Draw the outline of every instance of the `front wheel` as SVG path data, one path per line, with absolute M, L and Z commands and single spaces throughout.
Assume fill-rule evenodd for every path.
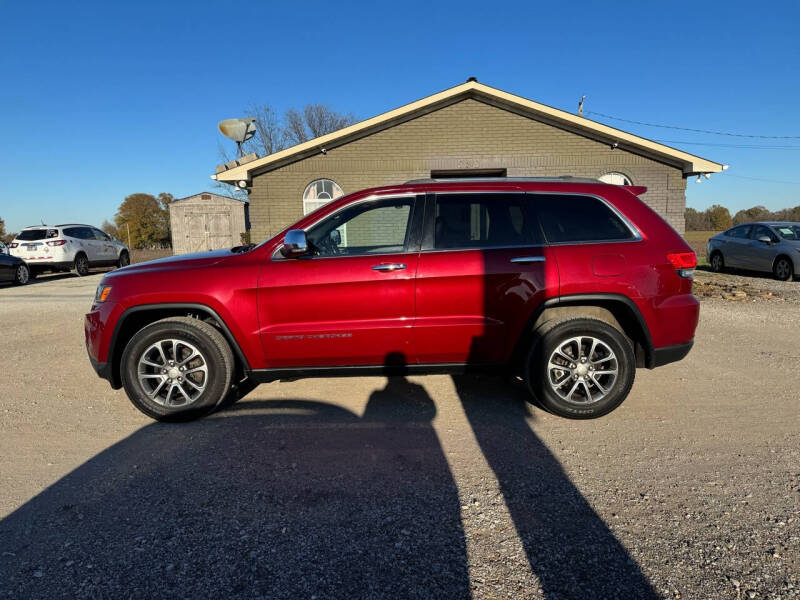
M 130 263 L 130 257 L 127 251 L 123 250 L 120 255 L 117 264 L 117 268 L 122 268 L 128 266 Z
M 622 403 L 630 391 L 635 377 L 635 356 L 631 343 L 625 335 L 610 324 L 595 319 L 577 318 L 558 323 L 549 328 L 534 344 L 529 355 L 526 372 L 526 379 L 531 392 L 545 409 L 560 416 L 575 419 L 586 419 L 599 417 L 612 411 Z
M 124 349 L 120 370 L 123 385 L 130 400 L 141 412 L 155 419 L 169 421 L 193 419 L 205 415 L 219 405 L 229 392 L 234 366 L 232 351 L 224 337 L 215 327 L 200 320 L 186 317 L 176 317 L 161 320 L 145 327 L 133 336 Z
M 30 270 L 26 264 L 22 263 L 15 270 L 13 283 L 16 285 L 23 285 L 28 283 L 30 279 Z
M 787 257 L 781 257 L 776 260 L 773 270 L 775 278 L 781 281 L 787 281 L 792 278 L 793 272 L 793 264 Z

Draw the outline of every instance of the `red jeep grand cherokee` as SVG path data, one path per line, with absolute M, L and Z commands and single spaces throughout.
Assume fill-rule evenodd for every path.
M 361 191 L 331 202 L 276 236 L 258 245 L 167 258 L 131 266 L 104 275 L 85 323 L 86 345 L 95 370 L 116 389 L 124 387 L 133 404 L 150 417 L 167 420 L 200 416 L 265 382 L 285 378 L 344 375 L 446 373 L 467 370 L 500 369 L 523 377 L 537 402 L 552 413 L 571 418 L 594 418 L 614 410 L 630 392 L 637 366 L 652 368 L 681 359 L 690 351 L 700 308 L 691 290 L 696 257 L 681 237 L 637 197 L 645 188 L 608 185 L 593 180 L 567 178 L 422 181 Z

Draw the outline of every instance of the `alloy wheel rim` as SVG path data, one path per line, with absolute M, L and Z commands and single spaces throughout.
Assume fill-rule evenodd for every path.
M 29 278 L 29 273 L 28 269 L 24 265 L 20 265 L 18 269 L 17 276 L 17 281 L 21 284 L 26 284 Z
M 619 362 L 615 354 L 608 344 L 594 336 L 577 336 L 561 342 L 551 354 L 547 366 L 547 379 L 551 388 L 561 399 L 575 404 L 588 405 L 601 401 L 614 389 L 619 373 Z
M 787 262 L 782 260 L 783 261 L 779 261 L 776 269 L 779 277 L 782 278 L 786 278 L 789 273 L 789 266 Z
M 184 407 L 194 403 L 203 393 L 208 383 L 208 368 L 206 359 L 196 346 L 183 340 L 170 338 L 158 341 L 150 345 L 140 356 L 137 366 L 137 375 L 140 387 L 149 399 L 158 404 L 167 408 Z

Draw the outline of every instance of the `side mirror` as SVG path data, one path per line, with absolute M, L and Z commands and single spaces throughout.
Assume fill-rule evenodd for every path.
M 762 236 L 758 238 L 758 241 L 765 244 L 769 245 L 773 242 L 769 236 Z
M 288 231 L 284 238 L 283 245 L 281 249 L 281 254 L 286 258 L 294 258 L 308 254 L 308 244 L 305 231 L 298 229 L 294 229 L 289 231 Z

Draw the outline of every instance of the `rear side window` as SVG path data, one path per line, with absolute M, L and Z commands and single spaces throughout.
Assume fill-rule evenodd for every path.
M 634 239 L 634 235 L 630 229 L 605 203 L 594 197 L 565 195 L 551 196 L 531 195 L 538 209 L 545 236 L 550 243 L 618 241 Z
M 751 227 L 750 225 L 745 225 L 736 227 L 726 233 L 730 237 L 744 239 L 749 238 Z
M 28 241 L 32 241 L 41 240 L 53 237 L 57 237 L 58 231 L 55 229 L 40 228 L 42 229 L 32 229 L 21 231 L 17 236 L 17 240 Z
M 532 208 L 524 194 L 494 193 L 442 194 L 436 196 L 434 247 L 440 249 L 522 246 L 540 244 L 542 240 Z
M 95 239 L 94 233 L 91 228 L 85 227 L 73 227 L 69 228 L 64 228 L 64 235 L 78 239 L 89 240 Z

